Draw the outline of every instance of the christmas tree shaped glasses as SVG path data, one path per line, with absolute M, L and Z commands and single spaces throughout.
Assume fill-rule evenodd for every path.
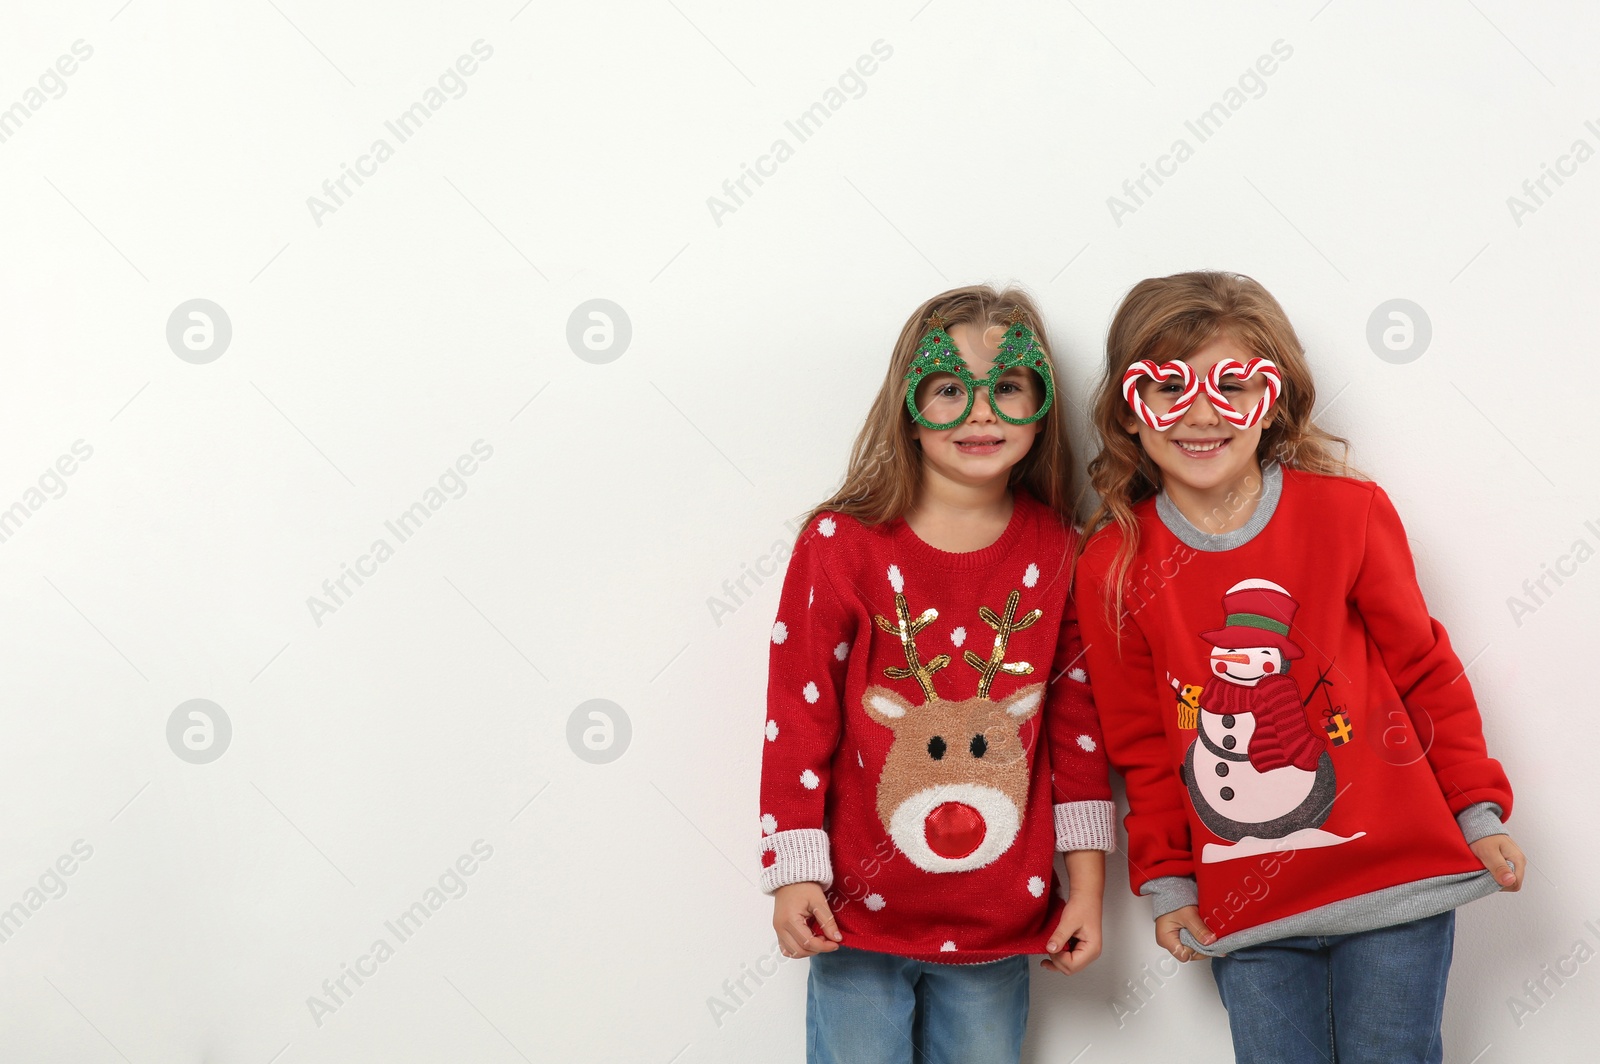
M 1020 308 L 1013 308 L 1004 325 L 996 356 L 986 377 L 974 376 L 945 329 L 946 319 L 935 313 L 929 320 L 929 329 L 920 340 L 907 374 L 906 404 L 913 420 L 935 431 L 955 428 L 969 417 L 979 388 L 985 389 L 992 410 L 1000 420 L 1016 425 L 1030 424 L 1045 416 L 1054 400 L 1053 381 L 1049 358 L 1037 341 Z

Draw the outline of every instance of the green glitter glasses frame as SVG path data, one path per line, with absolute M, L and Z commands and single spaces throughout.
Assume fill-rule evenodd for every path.
M 1018 307 L 1002 321 L 1007 329 L 991 369 L 984 378 L 973 376 L 945 328 L 946 320 L 936 313 L 929 318 L 929 329 L 922 337 L 907 373 L 906 407 L 916 423 L 936 431 L 957 427 L 970 416 L 978 388 L 985 388 L 991 408 L 998 419 L 1013 425 L 1028 425 L 1042 418 L 1053 404 L 1054 392 L 1050 362 Z M 1004 379 L 1009 370 L 1028 370 L 1026 379 Z M 945 418 L 961 406 L 960 413 L 946 421 L 931 420 L 928 413 Z M 965 391 L 965 398 L 949 393 L 947 389 Z M 923 391 L 919 406 L 919 388 Z

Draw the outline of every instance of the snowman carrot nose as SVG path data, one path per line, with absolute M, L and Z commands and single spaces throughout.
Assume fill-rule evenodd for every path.
M 1247 664 L 1251 661 L 1249 655 L 1243 654 L 1234 654 L 1216 653 L 1211 655 L 1213 660 L 1227 661 L 1242 664 Z

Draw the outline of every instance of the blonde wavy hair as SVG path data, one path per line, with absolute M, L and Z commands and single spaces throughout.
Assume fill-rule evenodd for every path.
M 905 322 L 891 354 L 884 380 L 854 443 L 843 482 L 830 498 L 809 511 L 801 535 L 824 510 L 849 515 L 871 526 L 896 519 L 915 506 L 922 481 L 922 451 L 913 433 L 914 423 L 906 406 L 906 375 L 932 313 L 943 315 L 947 329 L 957 324 L 1000 325 L 1013 308 L 1019 308 L 1049 360 L 1056 394 L 1054 403 L 1038 423 L 1040 428 L 1028 453 L 1009 471 L 1009 487 L 1021 486 L 1042 503 L 1054 510 L 1070 528 L 1074 521 L 1074 455 L 1062 410 L 1067 402 L 1043 320 L 1032 298 L 1021 288 L 974 285 L 949 290 L 924 301 Z
M 1194 271 L 1140 281 L 1129 291 L 1116 312 L 1107 337 L 1104 370 L 1092 398 L 1091 415 L 1102 449 L 1088 464 L 1089 482 L 1100 498 L 1079 541 L 1079 555 L 1099 530 L 1114 524 L 1121 535 L 1121 547 L 1112 566 L 1105 595 L 1107 623 L 1120 637 L 1128 571 L 1140 542 L 1134 506 L 1160 492 L 1160 470 L 1145 453 L 1138 436 L 1124 429 L 1129 410 L 1121 392 L 1121 379 L 1129 364 L 1147 358 L 1159 363 L 1183 359 L 1222 334 L 1228 335 L 1253 354 L 1275 362 L 1284 385 L 1257 447 L 1258 460 L 1274 457 L 1286 466 L 1302 471 L 1365 478 L 1347 460 L 1350 442 L 1314 424 L 1315 386 L 1305 351 L 1282 306 L 1260 283 L 1245 275 L 1219 271 Z

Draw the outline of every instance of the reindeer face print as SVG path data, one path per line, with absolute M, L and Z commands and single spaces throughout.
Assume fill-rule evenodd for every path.
M 918 706 L 883 686 L 868 687 L 863 700 L 868 714 L 896 733 L 878 785 L 877 811 L 895 845 L 917 866 L 931 872 L 962 871 L 986 865 L 1010 847 L 1020 829 L 1029 784 L 1029 763 L 1018 735 L 1019 725 L 1036 714 L 1043 702 L 1044 684 L 1033 684 L 996 703 L 984 697 L 952 702 L 935 699 Z
M 1029 785 L 1029 760 L 1017 729 L 1042 708 L 1045 684 L 1031 684 L 996 702 L 987 695 L 996 674 L 1026 675 L 1034 670 L 1029 662 L 1004 662 L 1009 635 L 1035 624 L 1043 613 L 1037 609 L 1016 618 L 1020 591 L 1011 591 L 1002 616 L 983 606 L 978 613 L 997 633 L 989 659 L 966 650 L 964 660 L 981 673 L 977 697 L 956 701 L 941 699 L 934 690 L 933 675 L 951 661 L 944 653 L 922 663 L 915 646 L 915 635 L 939 615 L 932 608 L 911 619 L 897 568 L 890 567 L 890 580 L 895 586 L 896 621 L 876 617 L 880 629 L 900 637 L 908 667 L 884 670 L 893 679 L 917 678 L 926 698 L 919 706 L 885 686 L 870 686 L 863 694 L 863 709 L 895 734 L 878 783 L 877 809 L 881 822 L 895 844 L 914 864 L 928 872 L 957 872 L 983 867 L 1008 850 L 1020 831 Z

